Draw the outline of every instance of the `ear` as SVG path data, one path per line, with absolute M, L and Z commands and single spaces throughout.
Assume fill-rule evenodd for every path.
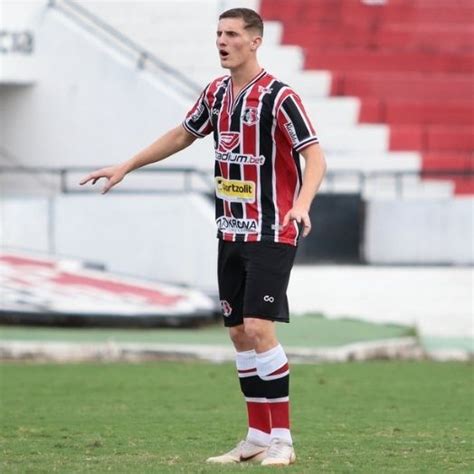
M 262 43 L 263 39 L 259 36 L 255 36 L 252 40 L 251 45 L 251 50 L 254 51 L 258 49 Z

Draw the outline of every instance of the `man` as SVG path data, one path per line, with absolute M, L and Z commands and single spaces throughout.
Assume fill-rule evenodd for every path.
M 262 42 L 263 24 L 259 15 L 251 9 L 237 8 L 224 12 L 219 18 L 216 43 L 222 67 L 230 69 L 230 75 L 213 80 L 204 90 L 182 124 L 168 132 L 124 164 L 95 171 L 83 180 L 81 184 L 106 178 L 105 193 L 122 180 L 126 174 L 142 166 L 159 161 L 187 147 L 197 138 L 213 133 L 215 150 L 216 220 L 219 240 L 218 279 L 223 318 L 236 350 L 236 362 L 241 388 L 246 400 L 249 425 L 247 437 L 228 453 L 207 459 L 213 463 L 231 463 L 256 460 L 265 465 L 287 465 L 295 461 L 289 418 L 289 368 L 285 352 L 277 340 L 274 321 L 290 322 L 286 292 L 301 227 L 303 237 L 310 232 L 309 208 L 325 173 L 325 161 L 313 128 L 305 112 L 299 97 L 292 89 L 276 79 L 259 66 L 256 53 Z M 300 175 L 299 152 L 305 161 L 304 177 Z

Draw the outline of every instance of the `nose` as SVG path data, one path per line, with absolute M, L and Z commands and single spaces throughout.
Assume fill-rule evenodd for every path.
M 223 35 L 217 37 L 216 43 L 218 47 L 223 47 L 227 44 L 226 43 Z

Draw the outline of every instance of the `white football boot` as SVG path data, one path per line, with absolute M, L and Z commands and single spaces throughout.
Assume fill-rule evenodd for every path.
M 289 465 L 295 462 L 296 458 L 294 448 L 290 445 L 281 440 L 277 439 L 273 439 L 268 449 L 266 457 L 262 461 L 261 465 L 268 466 L 284 466 Z
M 237 463 L 249 461 L 262 461 L 266 456 L 268 447 L 257 445 L 245 440 L 239 442 L 235 448 L 228 452 L 219 456 L 211 457 L 205 461 L 209 463 L 224 464 Z

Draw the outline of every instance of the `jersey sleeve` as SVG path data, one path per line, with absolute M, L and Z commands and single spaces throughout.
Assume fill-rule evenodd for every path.
M 207 86 L 201 94 L 195 104 L 188 112 L 185 119 L 182 124 L 187 131 L 198 138 L 202 138 L 211 133 L 213 129 L 210 111 L 207 101 L 207 92 L 210 86 Z
M 278 109 L 277 118 L 277 123 L 283 134 L 292 147 L 296 152 L 300 152 L 308 146 L 315 143 L 319 143 L 318 137 L 304 108 L 300 97 L 296 94 L 292 93 L 285 98 Z

